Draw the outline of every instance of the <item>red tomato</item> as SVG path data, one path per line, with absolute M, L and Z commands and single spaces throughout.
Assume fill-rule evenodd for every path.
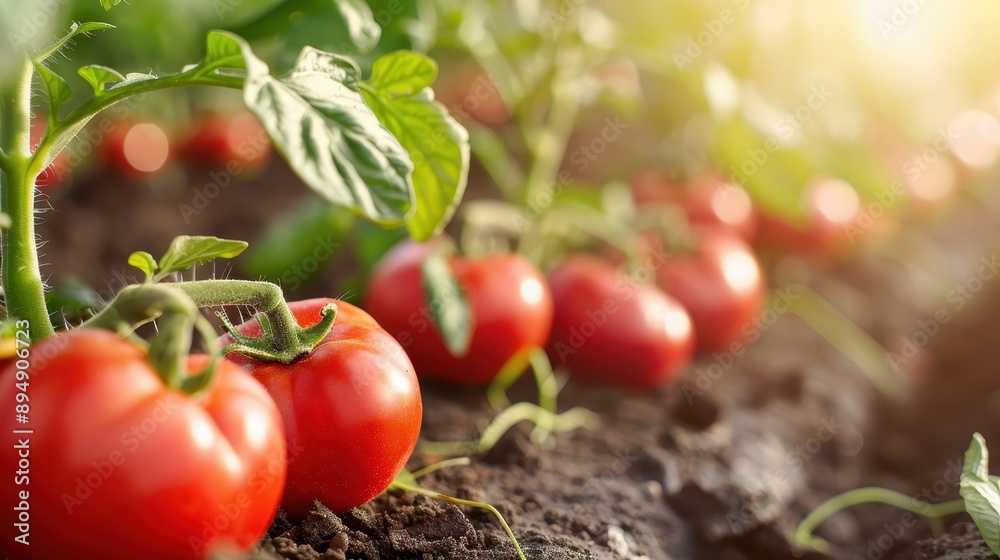
M 110 332 L 84 329 L 51 338 L 31 346 L 27 379 L 10 365 L 2 372 L 0 402 L 7 412 L 0 421 L 5 439 L 0 458 L 10 474 L 3 487 L 6 517 L 2 527 L 3 549 L 13 557 L 28 559 L 77 558 L 111 560 L 151 559 L 156 560 L 203 559 L 225 551 L 250 549 L 266 531 L 276 513 L 286 474 L 285 443 L 276 406 L 261 386 L 239 368 L 221 361 L 214 379 L 205 391 L 193 397 L 166 386 L 148 362 L 145 352 Z M 26 383 L 30 408 L 26 425 L 14 420 L 22 382 Z M 15 541 L 21 521 L 30 526 L 28 547 Z M 192 356 L 188 363 L 192 371 L 205 367 L 206 356 Z M 14 433 L 28 428 L 32 434 Z
M 228 354 L 227 359 L 242 366 L 265 386 L 276 402 L 283 418 L 288 442 L 288 485 L 281 505 L 292 519 L 305 518 L 317 499 L 336 512 L 342 512 L 367 502 L 385 490 L 405 465 L 417 442 L 422 416 L 421 396 L 413 368 L 402 347 L 366 313 L 349 303 L 327 299 L 313 299 L 290 303 L 290 307 L 301 327 L 314 326 L 321 318 L 321 309 L 329 303 L 336 303 L 338 314 L 332 330 L 308 356 L 290 364 L 260 362 L 237 353 Z M 259 323 L 254 319 L 237 327 L 241 333 L 254 337 L 262 335 Z M 233 340 L 227 335 L 222 341 L 227 344 Z
M 683 304 L 691 317 L 696 335 L 698 352 L 728 350 L 733 343 L 741 341 L 747 336 L 744 332 L 762 309 L 766 294 L 766 288 L 760 266 L 751 248 L 740 238 L 733 233 L 719 228 L 708 228 L 697 232 L 698 248 L 691 252 L 672 255 L 656 272 L 658 286 Z
M 104 165 L 113 171 L 127 175 L 144 176 L 156 173 L 163 169 L 170 157 L 170 140 L 163 128 L 155 123 L 123 121 L 117 124 L 105 137 L 101 146 L 101 154 Z
M 365 307 L 407 350 L 419 376 L 467 385 L 481 385 L 489 383 L 512 357 L 532 347 L 545 346 L 552 319 L 552 301 L 543 276 L 530 262 L 514 254 L 502 253 L 473 258 L 453 257 L 448 262 L 470 305 L 474 329 L 467 354 L 458 358 L 451 354 L 432 321 L 422 279 L 422 265 L 438 244 L 404 241 L 388 252 L 374 269 L 365 299 Z
M 188 139 L 182 149 L 184 157 L 192 162 L 222 168 L 232 165 L 238 165 L 241 171 L 259 169 L 269 160 L 272 149 L 269 137 L 261 124 L 251 113 L 243 112 L 229 117 L 218 114 L 209 114 L 199 118 L 194 131 Z
M 554 366 L 565 366 L 575 378 L 585 381 L 643 388 L 651 388 L 674 381 L 690 363 L 694 347 L 691 318 L 678 302 L 654 286 L 638 283 L 600 259 L 586 255 L 575 255 L 567 258 L 548 275 L 555 309 L 551 336 L 547 347 Z
M 823 178 L 815 181 L 806 193 L 803 202 L 806 215 L 806 224 L 796 224 L 766 213 L 761 213 L 759 239 L 762 245 L 784 252 L 806 254 L 816 254 L 831 257 L 843 256 L 857 239 L 856 233 L 864 234 L 861 219 L 861 204 L 857 193 L 851 185 L 839 179 Z
M 746 240 L 752 241 L 757 231 L 757 218 L 751 199 L 743 188 L 714 174 L 703 175 L 685 184 L 677 184 L 665 170 L 651 169 L 637 174 L 631 181 L 633 193 L 638 205 L 660 202 L 677 204 L 683 209 L 687 218 L 692 225 L 701 226 L 723 226 L 733 230 Z

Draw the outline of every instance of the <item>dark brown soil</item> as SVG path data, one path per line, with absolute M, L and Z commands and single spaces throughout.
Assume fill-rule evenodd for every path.
M 1000 446 L 1000 376 L 995 375 L 1000 334 L 992 318 L 1000 307 L 999 284 L 985 287 L 962 313 L 948 306 L 952 319 L 930 338 L 924 354 L 903 364 L 903 370 L 928 377 L 910 395 L 891 399 L 881 395 L 857 365 L 794 315 L 775 313 L 743 356 L 704 357 L 675 387 L 643 394 L 569 384 L 560 397 L 560 407 L 585 406 L 601 414 L 601 428 L 558 435 L 546 450 L 529 440 L 529 426 L 519 425 L 485 456 L 472 456 L 472 464 L 437 472 L 420 481 L 426 488 L 493 504 L 505 515 L 529 559 L 665 560 L 777 560 L 797 558 L 886 558 L 967 559 L 992 557 L 965 516 L 954 516 L 950 533 L 934 541 L 924 520 L 904 524 L 900 512 L 884 506 L 862 506 L 837 515 L 821 526 L 819 533 L 833 544 L 829 555 L 798 549 L 788 539 L 796 523 L 827 497 L 861 485 L 886 486 L 934 502 L 956 498 L 955 469 L 974 429 Z M 59 219 L 40 228 L 55 281 L 75 273 L 101 288 L 116 282 L 103 271 L 121 270 L 129 251 L 162 250 L 171 236 L 186 232 L 253 239 L 273 211 L 291 207 L 305 191 L 278 167 L 252 185 L 235 183 L 220 192 L 190 225 L 184 223 L 176 205 L 190 202 L 190 189 L 156 190 L 113 182 L 82 184 L 67 197 L 52 199 Z M 293 526 L 280 517 L 254 555 L 254 559 L 512 559 L 514 550 L 492 515 L 411 495 L 385 495 L 364 507 L 336 516 L 319 504 L 310 519 Z M 941 299 L 928 299 L 902 263 L 911 257 L 897 245 L 831 272 L 808 265 L 781 265 L 772 285 L 802 282 L 819 292 L 852 322 L 888 346 L 914 334 L 936 311 Z M 480 391 L 425 385 L 424 439 L 452 442 L 474 438 L 493 414 Z M 957 283 L 966 280 L 981 256 L 992 254 L 986 240 L 999 238 L 995 216 L 978 209 L 958 214 L 930 230 Z M 417 452 L 410 466 L 421 467 L 440 459 Z M 523 383 L 514 390 L 520 399 L 533 399 L 529 383 Z M 320 294 L 342 270 L 333 270 L 327 280 L 309 290 Z M 192 188 L 204 181 L 191 177 Z

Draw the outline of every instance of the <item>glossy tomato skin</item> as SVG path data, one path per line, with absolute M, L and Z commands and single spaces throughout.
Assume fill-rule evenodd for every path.
M 690 252 L 673 254 L 657 271 L 657 282 L 661 289 L 680 301 L 692 318 L 699 352 L 730 350 L 731 345 L 745 339 L 755 317 L 761 312 L 766 296 L 766 285 L 761 268 L 750 246 L 732 232 L 716 228 L 698 230 L 698 247 Z
M 637 204 L 641 206 L 652 203 L 670 203 L 678 205 L 683 211 L 691 224 L 700 227 L 709 227 L 716 226 L 728 228 L 747 241 L 752 242 L 758 231 L 758 216 L 749 196 L 743 188 L 715 174 L 705 174 L 684 183 L 675 182 L 664 170 L 650 169 L 635 175 L 631 181 L 632 192 Z
M 652 285 L 637 283 L 606 262 L 588 255 L 572 255 L 551 271 L 548 277 L 555 308 L 554 321 L 547 349 L 554 367 L 566 367 L 574 378 L 587 382 L 642 388 L 652 388 L 673 382 L 690 363 L 694 349 L 694 333 L 690 318 L 678 302 Z
M 285 442 L 276 406 L 258 382 L 234 365 L 220 362 L 216 376 L 204 393 L 193 397 L 164 386 L 140 349 L 107 331 L 82 329 L 31 345 L 29 361 L 29 423 L 15 422 L 17 368 L 10 365 L 0 374 L 0 403 L 11 412 L 0 419 L 5 435 L 0 460 L 12 474 L 2 488 L 7 507 L 2 530 L 4 550 L 14 559 L 79 558 L 89 560 L 155 560 L 202 559 L 224 551 L 248 550 L 263 536 L 277 510 L 285 478 Z M 20 491 L 29 491 L 30 546 L 15 543 L 17 511 L 10 509 L 21 501 Z M 188 362 L 191 372 L 205 367 L 207 357 L 192 356 Z M 30 464 L 22 480 L 14 476 L 25 453 Z M 32 434 L 12 434 L 13 429 L 33 429 Z
M 226 359 L 242 366 L 267 388 L 277 404 L 284 422 L 289 452 L 288 485 L 281 505 L 291 519 L 304 519 L 317 499 L 337 513 L 366 503 L 384 491 L 405 465 L 417 442 L 422 416 L 422 400 L 413 368 L 403 348 L 365 312 L 346 302 L 327 299 L 314 299 L 288 303 L 301 327 L 312 326 L 320 320 L 322 307 L 335 302 L 338 312 L 333 328 L 311 354 L 290 364 L 260 362 L 236 353 L 229 354 Z M 254 319 L 237 327 L 241 333 L 254 337 L 262 335 L 259 323 Z M 222 343 L 231 342 L 227 335 Z
M 422 281 L 422 265 L 438 244 L 404 241 L 388 252 L 375 268 L 365 298 L 365 307 L 407 350 L 419 376 L 466 385 L 483 385 L 489 383 L 512 357 L 532 347 L 542 347 L 546 342 L 552 320 L 552 300 L 543 275 L 530 262 L 515 254 L 501 253 L 472 258 L 451 257 L 449 264 L 470 305 L 474 328 L 468 352 L 462 357 L 452 356 L 432 321 Z

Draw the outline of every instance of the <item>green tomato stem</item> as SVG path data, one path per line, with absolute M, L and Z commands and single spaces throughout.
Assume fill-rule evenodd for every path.
M 35 238 L 34 183 L 40 169 L 33 172 L 30 166 L 30 103 L 33 68 L 29 59 L 25 58 L 10 89 L 0 93 L 0 147 L 4 154 L 2 173 L 0 177 L 0 211 L 10 216 L 11 227 L 3 233 L 0 251 L 2 255 L 2 277 L 8 316 L 29 321 L 31 341 L 37 341 L 55 334 L 47 312 Z
M 217 347 L 216 334 L 193 301 L 173 285 L 145 283 L 125 287 L 106 308 L 84 323 L 82 327 L 107 329 L 128 337 L 137 327 L 152 321 L 158 320 L 158 332 L 148 348 L 149 360 L 168 386 L 193 394 L 208 385 L 213 375 L 220 352 Z M 187 358 L 192 346 L 192 334 L 196 329 L 201 336 L 211 360 L 206 370 L 189 376 L 187 369 Z
M 881 503 L 897 507 L 929 519 L 936 528 L 936 532 L 940 530 L 940 519 L 945 516 L 965 511 L 964 500 L 957 500 L 936 504 L 930 504 L 892 490 L 876 487 L 865 487 L 851 490 L 835 496 L 823 502 L 804 519 L 796 528 L 794 539 L 799 545 L 822 551 L 827 550 L 828 544 L 824 539 L 814 536 L 813 532 L 819 525 L 833 515 L 849 507 L 866 503 Z
M 238 280 L 204 280 L 172 284 L 193 300 L 198 307 L 215 307 L 231 305 L 244 305 L 253 307 L 259 311 L 257 318 L 264 332 L 263 336 L 254 338 L 243 335 L 220 313 L 227 330 L 236 342 L 222 351 L 226 353 L 235 351 L 261 361 L 274 361 L 288 364 L 310 353 L 329 333 L 336 319 L 336 307 L 333 303 L 323 308 L 321 320 L 315 325 L 305 328 L 300 327 L 286 303 L 281 288 L 271 282 Z

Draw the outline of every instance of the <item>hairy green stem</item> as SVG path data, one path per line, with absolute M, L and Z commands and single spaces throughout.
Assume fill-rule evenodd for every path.
M 10 216 L 11 227 L 2 233 L 2 279 L 8 316 L 29 322 L 31 340 L 35 341 L 54 335 L 54 329 L 49 318 L 45 302 L 44 287 L 40 274 L 34 222 L 34 182 L 40 170 L 33 172 L 30 167 L 30 102 L 33 68 L 29 59 L 25 58 L 15 80 L 10 83 L 10 89 L 0 92 L 0 149 L 4 151 L 3 172 L 0 176 L 0 211 Z
M 236 351 L 261 360 L 289 363 L 310 353 L 328 334 L 336 318 L 336 307 L 332 304 L 323 309 L 322 318 L 317 324 L 306 328 L 301 328 L 286 303 L 281 287 L 269 282 L 241 280 L 204 280 L 171 284 L 193 300 L 198 307 L 215 307 L 231 305 L 247 305 L 259 311 L 257 316 L 265 335 L 259 338 L 244 337 L 221 315 L 230 334 L 237 341 L 225 351 Z
M 813 535 L 815 528 L 833 515 L 846 508 L 865 503 L 881 503 L 897 507 L 929 519 L 938 531 L 940 527 L 940 517 L 965 511 L 964 500 L 957 500 L 936 504 L 931 504 L 892 490 L 876 487 L 864 487 L 848 491 L 824 501 L 799 524 L 795 532 L 795 539 L 800 545 L 824 551 L 827 547 L 826 541 Z

